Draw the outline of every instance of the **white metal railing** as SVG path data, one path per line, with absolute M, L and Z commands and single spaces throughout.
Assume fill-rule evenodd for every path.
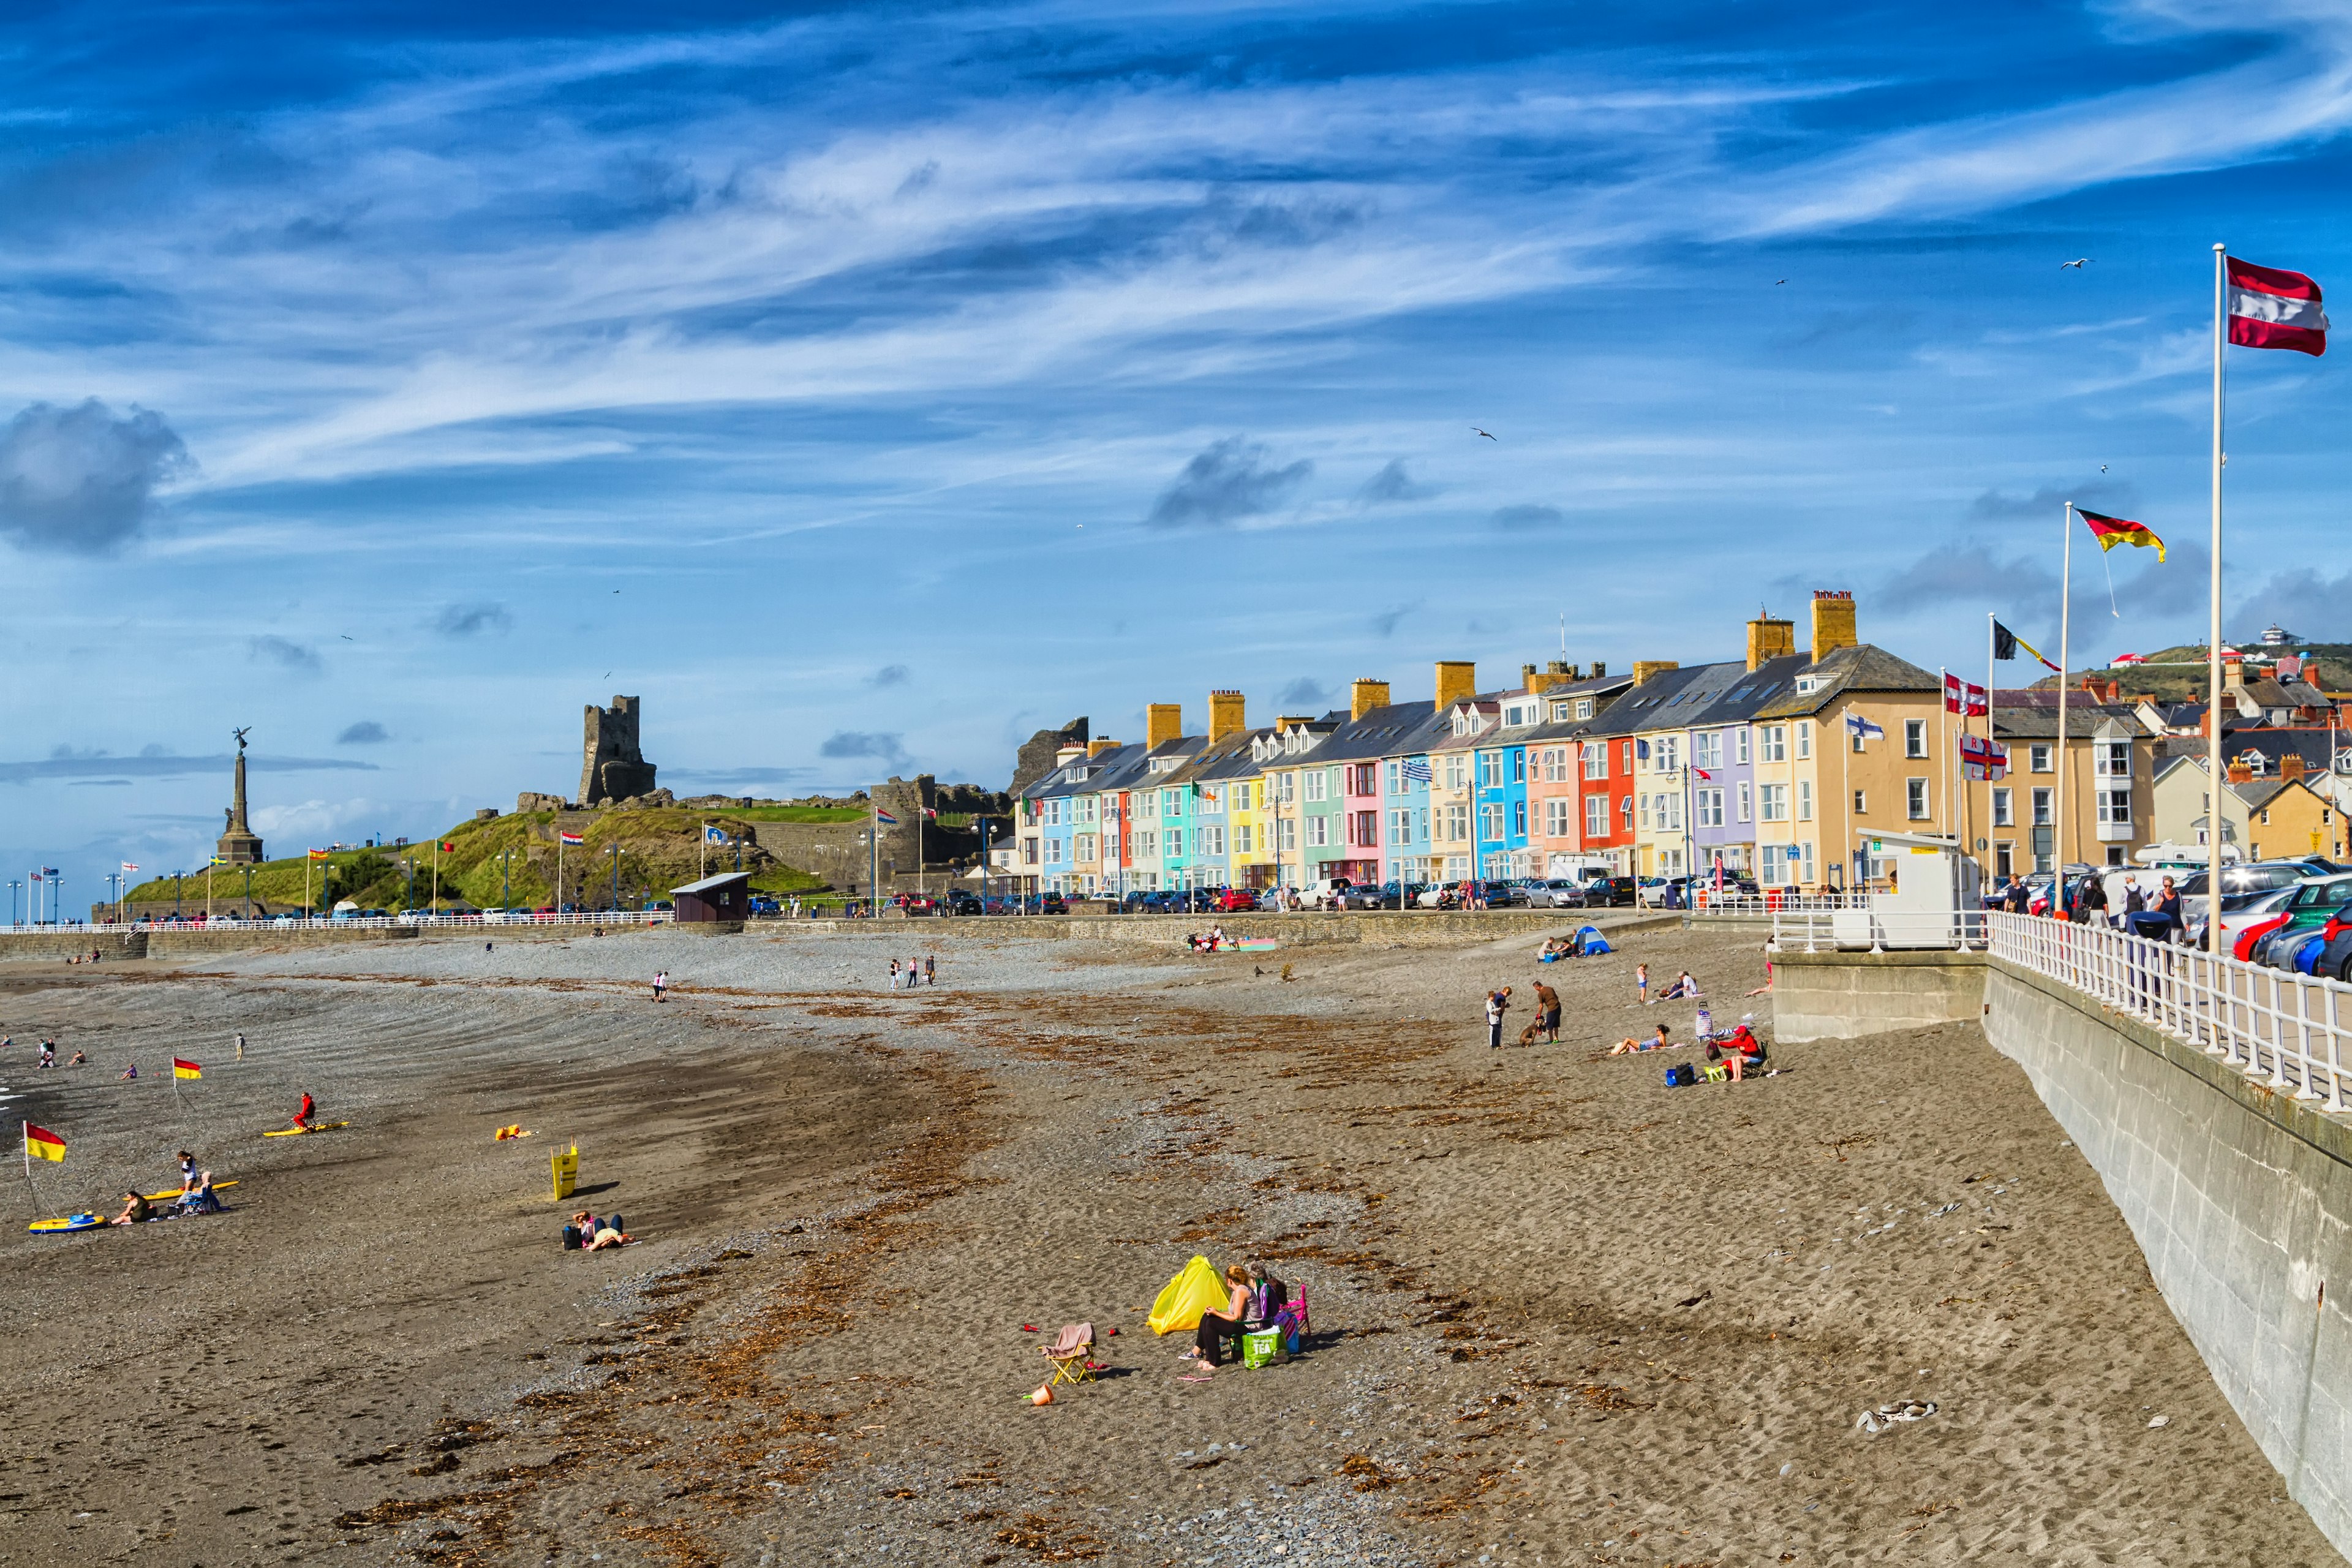
M 242 918 L 231 916 L 142 919 L 131 922 L 80 922 L 0 925 L 0 935 L 118 934 L 138 931 L 198 931 L 209 930 L 286 931 L 290 930 L 383 930 L 419 927 L 441 929 L 532 925 L 634 926 L 664 923 L 675 919 L 670 910 L 536 912 L 428 912 L 420 910 L 383 917 L 290 916 Z
M 2276 1089 L 2341 1113 L 2347 1110 L 2345 1062 L 2352 1020 L 2352 987 L 2336 981 L 2302 976 L 2103 927 L 2024 915 L 1999 914 L 1991 919 L 1991 955 L 2061 983 L 2233 1066 Z
M 1889 950 L 1975 950 L 1983 948 L 1988 941 L 1985 911 L 1878 911 L 1868 908 L 1862 895 L 1844 908 L 1783 910 L 1773 913 L 1771 944 L 1778 949 L 1813 952 L 1846 949 Z
M 1787 911 L 1866 909 L 1872 894 L 1850 892 L 1806 894 L 1769 889 L 1758 894 L 1717 893 L 1703 888 L 1694 896 L 1694 912 L 1732 915 L 1769 915 Z

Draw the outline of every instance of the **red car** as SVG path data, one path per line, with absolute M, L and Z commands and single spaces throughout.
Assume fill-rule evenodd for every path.
M 1228 888 L 1217 891 L 1212 898 L 1209 904 L 1210 909 L 1218 912 L 1234 912 L 1255 911 L 1259 908 L 1257 894 L 1243 889 Z

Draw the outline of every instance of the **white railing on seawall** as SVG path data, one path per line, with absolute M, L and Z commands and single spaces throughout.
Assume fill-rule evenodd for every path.
M 2069 986 L 2113 1009 L 2224 1060 L 2277 1090 L 2339 1113 L 2347 1110 L 2345 1060 L 2352 1055 L 2352 987 L 2336 981 L 2299 975 L 2105 928 L 2032 916 L 1999 913 L 1991 918 L 1990 955 Z
M 535 925 L 641 926 L 670 922 L 675 917 L 669 910 L 563 912 L 511 911 L 494 914 L 415 911 L 394 916 L 364 918 L 295 917 L 145 919 L 127 923 L 80 922 L 0 925 L 0 934 L 120 934 L 135 931 L 167 932 L 199 932 L 209 930 L 247 931 L 360 931 L 411 928 L 446 929 Z
M 1799 911 L 1827 911 L 1869 908 L 1873 894 L 1849 892 L 1805 894 L 1769 889 L 1759 894 L 1718 893 L 1702 888 L 1693 899 L 1693 911 L 1700 914 L 1759 916 Z
M 1778 949 L 1811 952 L 1847 949 L 1933 949 L 1981 950 L 1988 941 L 1985 911 L 1967 910 L 1938 913 L 1914 911 L 1879 912 L 1859 902 L 1851 906 L 1822 910 L 1787 910 L 1773 911 L 1771 944 Z

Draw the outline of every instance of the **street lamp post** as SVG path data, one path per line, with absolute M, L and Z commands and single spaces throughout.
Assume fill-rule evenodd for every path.
M 7 885 L 11 892 L 11 925 L 15 926 L 22 924 L 18 912 L 18 890 L 25 885 L 21 879 L 8 879 Z

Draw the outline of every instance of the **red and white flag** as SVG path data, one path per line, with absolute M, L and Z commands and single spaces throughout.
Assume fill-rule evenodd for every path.
M 2229 342 L 2242 346 L 2292 350 L 2317 356 L 2325 353 L 2327 325 L 2319 286 L 2305 274 L 2262 267 L 2228 257 L 2226 263 L 2228 284 Z
M 1985 717 L 1989 712 L 1988 692 L 1985 687 L 1973 683 L 1968 683 L 1965 688 L 1966 698 L 1965 717 Z
M 1948 713 L 1958 714 L 1963 712 L 1964 696 L 1964 687 L 1959 678 L 1946 671 L 1942 678 L 1945 708 Z

